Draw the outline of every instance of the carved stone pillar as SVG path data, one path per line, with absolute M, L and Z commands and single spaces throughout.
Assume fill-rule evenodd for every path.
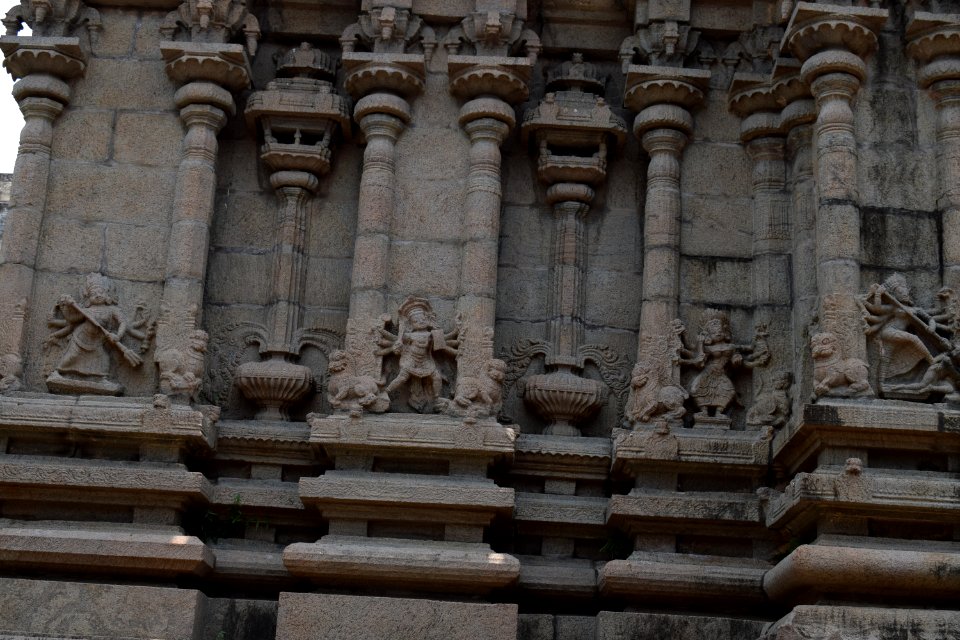
M 844 356 L 865 360 L 865 340 L 858 337 L 862 320 L 854 299 L 860 288 L 860 220 L 857 189 L 857 154 L 852 107 L 858 90 L 866 75 L 866 66 L 863 59 L 877 44 L 875 32 L 886 22 L 888 10 L 799 3 L 792 17 L 786 35 L 790 49 L 802 63 L 801 75 L 816 100 L 817 118 L 814 130 L 817 205 L 816 220 L 816 248 L 818 293 L 820 297 L 821 329 L 842 337 Z
M 689 109 L 701 103 L 704 97 L 703 91 L 710 77 L 710 71 L 630 65 L 627 69 L 627 87 L 624 100 L 626 106 L 638 112 L 632 128 L 649 156 L 644 204 L 644 257 L 640 331 L 641 337 L 668 333 L 671 321 L 678 317 L 681 209 L 680 186 L 681 154 L 694 125 Z
M 768 82 L 754 74 L 743 73 L 735 76 L 731 90 L 730 109 L 742 118 L 740 133 L 746 152 L 753 162 L 752 189 L 753 202 L 752 291 L 754 318 L 758 333 L 770 333 L 775 346 L 787 346 L 791 341 L 789 337 L 791 292 L 786 285 L 790 282 L 790 224 L 785 169 L 785 144 L 777 96 Z M 772 388 L 771 376 L 766 372 L 768 361 L 753 375 L 754 401 L 763 390 Z M 792 361 L 787 357 L 772 364 L 779 370 L 791 370 Z M 780 348 L 774 352 L 784 354 L 788 351 Z
M 404 98 L 386 93 L 375 93 L 358 100 L 353 114 L 366 139 L 358 199 L 358 214 L 352 273 L 350 311 L 350 318 L 376 318 L 387 311 L 386 295 L 390 242 L 389 231 L 396 200 L 396 142 L 410 119 L 410 107 Z
M 470 139 L 469 171 L 467 177 L 467 189 L 464 202 L 464 243 L 461 273 L 459 310 L 463 315 L 465 322 L 482 327 L 492 327 L 495 321 L 496 309 L 496 293 L 501 203 L 502 199 L 500 146 L 515 126 L 513 107 L 496 97 L 485 97 L 471 100 L 464 105 L 460 114 L 460 123 Z
M 13 175 L 9 208 L 0 257 L 0 356 L 22 362 L 25 317 L 29 307 L 47 193 L 54 122 L 70 99 L 70 88 L 66 81 L 84 74 L 85 64 L 78 38 L 28 37 L 6 37 L 0 39 L 7 69 L 17 80 L 12 92 L 25 118 Z
M 929 91 L 937 110 L 937 206 L 941 214 L 942 224 L 943 285 L 960 291 L 960 58 L 960 24 L 954 18 L 925 12 L 915 12 L 907 25 L 908 52 L 920 65 L 918 80 L 920 87 Z
M 185 130 L 176 182 L 162 306 L 168 309 L 202 308 L 203 293 L 208 253 L 210 227 L 212 222 L 216 182 L 217 136 L 229 116 L 236 111 L 231 91 L 245 88 L 249 83 L 249 70 L 244 49 L 238 45 L 169 42 L 161 45 L 168 75 L 180 85 L 175 98 Z
M 608 146 L 622 143 L 626 133 L 625 123 L 612 112 L 601 95 L 604 86 L 592 65 L 584 63 L 581 55 L 575 53 L 573 61 L 561 64 L 548 75 L 547 94 L 538 106 L 525 115 L 522 130 L 523 140 L 534 142 L 539 152 L 537 165 L 539 178 L 549 185 L 546 195 L 555 215 L 554 245 L 552 271 L 551 306 L 545 341 L 545 374 L 531 376 L 525 379 L 524 397 L 549 423 L 544 434 L 576 436 L 581 432 L 575 425 L 591 417 L 607 401 L 608 387 L 603 382 L 585 377 L 583 370 L 586 362 L 595 362 L 603 375 L 606 364 L 600 355 L 605 346 L 584 344 L 584 278 L 586 245 L 584 222 L 595 194 L 593 187 L 606 179 Z M 571 113 L 580 114 L 576 119 L 567 116 Z

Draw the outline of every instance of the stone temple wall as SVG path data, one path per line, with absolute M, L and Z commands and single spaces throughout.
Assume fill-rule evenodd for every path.
M 324 0 L 311 3 L 242 0 L 24 1 L 6 14 L 0 48 L 25 120 L 0 243 L 0 637 L 191 639 L 495 639 L 947 640 L 960 630 L 960 131 L 960 5 L 952 1 L 851 3 L 737 0 Z

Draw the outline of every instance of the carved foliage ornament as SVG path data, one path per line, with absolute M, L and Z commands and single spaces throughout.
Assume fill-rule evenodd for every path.
M 85 27 L 92 38 L 96 37 L 102 27 L 99 12 L 87 6 L 80 0 L 23 0 L 20 4 L 15 6 L 8 11 L 2 21 L 5 27 L 7 35 L 17 35 L 24 23 L 30 26 L 34 36 L 53 37 L 73 36 L 78 28 Z
M 374 53 L 386 53 L 401 54 L 409 52 L 419 44 L 422 48 L 425 59 L 429 61 L 436 46 L 436 39 L 433 29 L 407 7 L 394 3 L 379 1 L 370 10 L 361 14 L 357 22 L 347 27 L 343 33 L 340 40 L 343 53 L 354 52 L 359 45 Z
M 182 40 L 222 44 L 230 42 L 242 32 L 246 48 L 250 56 L 255 56 L 261 34 L 258 19 L 248 11 L 245 0 L 184 0 L 177 9 L 169 13 L 161 25 L 160 32 L 167 40 Z

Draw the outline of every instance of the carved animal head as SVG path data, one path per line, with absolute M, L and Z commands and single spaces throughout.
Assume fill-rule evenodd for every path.
M 654 370 L 654 365 L 646 360 L 641 360 L 635 364 L 632 370 L 631 377 L 631 384 L 638 387 L 645 384 Z
M 331 353 L 328 364 L 328 371 L 333 374 L 340 373 L 346 370 L 349 366 L 349 356 L 344 350 L 336 350 Z
M 22 374 L 22 360 L 18 354 L 8 353 L 0 356 L 0 378 L 13 377 L 20 377 Z
M 790 372 L 782 371 L 776 374 L 773 379 L 773 385 L 776 390 L 785 390 L 789 389 L 792 382 L 792 376 Z
M 837 337 L 831 332 L 821 332 L 813 335 L 811 339 L 811 345 L 812 355 L 815 360 L 829 359 L 837 352 Z
M 209 336 L 207 332 L 203 330 L 195 330 L 190 333 L 190 346 L 192 350 L 198 353 L 205 353 L 207 349 L 207 345 L 209 340 Z
M 507 366 L 506 362 L 500 359 L 492 359 L 487 362 L 486 369 L 486 373 L 489 378 L 495 382 L 502 383 L 506 376 Z

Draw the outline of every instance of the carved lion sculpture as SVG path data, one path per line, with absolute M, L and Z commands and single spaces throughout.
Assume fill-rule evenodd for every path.
M 640 362 L 634 366 L 631 377 L 631 386 L 633 391 L 625 411 L 625 415 L 628 421 L 635 423 L 644 423 L 649 422 L 655 417 L 668 421 L 678 421 L 687 413 L 682 404 L 689 396 L 688 392 L 680 386 L 672 384 L 663 385 L 656 379 L 656 368 L 648 363 Z
M 345 351 L 337 350 L 332 353 L 328 365 L 329 376 L 328 387 L 328 400 L 334 410 L 352 411 L 365 410 L 376 413 L 381 413 L 389 409 L 390 401 L 388 396 L 383 390 L 384 382 L 367 375 L 357 375 L 351 372 L 352 366 L 350 357 Z
M 483 367 L 481 375 L 470 376 L 466 375 L 458 378 L 456 388 L 456 393 L 452 401 L 443 399 L 437 403 L 440 409 L 448 414 L 459 415 L 496 416 L 502 408 L 502 387 L 508 367 L 503 360 L 494 358 L 487 361 Z
M 197 329 L 190 332 L 187 340 L 178 346 L 161 349 L 154 357 L 160 372 L 159 380 L 161 391 L 166 394 L 175 396 L 179 395 L 195 401 L 199 392 L 204 374 L 205 356 L 209 337 L 206 331 Z
M 862 360 L 855 358 L 843 358 L 837 338 L 831 331 L 814 334 L 811 340 L 812 354 L 814 361 L 815 397 L 826 395 L 841 397 L 864 396 L 872 394 L 868 379 L 868 365 Z
M 22 387 L 21 379 L 22 373 L 22 362 L 19 355 L 11 353 L 0 356 L 0 393 L 16 391 Z

